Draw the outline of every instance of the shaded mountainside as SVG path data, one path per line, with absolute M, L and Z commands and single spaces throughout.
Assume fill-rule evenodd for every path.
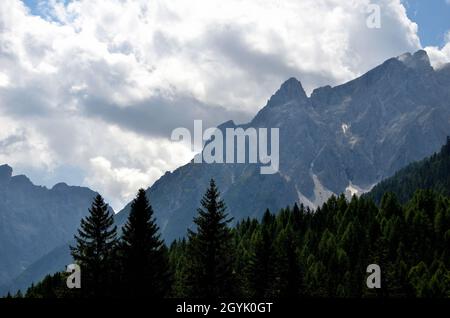
M 70 254 L 69 243 L 54 248 L 51 252 L 46 254 L 30 265 L 26 269 L 4 286 L 0 288 L 0 296 L 6 294 L 7 292 L 14 293 L 18 291 L 26 291 L 28 287 L 39 282 L 47 275 L 58 272 L 65 271 L 67 265 L 73 263 L 73 259 Z M 74 246 L 74 243 L 70 244 Z
M 363 196 L 364 200 L 369 199 L 373 199 L 376 203 L 381 204 L 382 198 L 388 193 L 394 193 L 401 203 L 405 204 L 413 198 L 415 194 L 423 200 L 427 200 L 427 196 L 433 196 L 434 200 L 438 200 L 439 196 L 427 192 L 415 193 L 419 190 L 432 190 L 437 194 L 442 194 L 450 198 L 450 139 L 447 139 L 447 143 L 442 147 L 440 152 L 420 161 L 415 162 L 410 164 L 396 173 L 391 177 L 384 180 L 378 184 L 369 192 Z M 63 270 L 65 265 L 71 262 L 71 257 L 69 251 L 69 244 L 65 244 L 56 248 L 50 253 L 46 255 L 31 265 L 12 282 L 10 290 L 15 293 L 18 289 L 25 291 L 30 286 L 31 282 L 39 282 L 46 274 L 53 273 Z M 252 199 L 260 201 L 258 205 L 269 204 L 261 195 L 256 194 Z M 328 200 L 326 204 L 320 207 L 319 212 L 327 208 L 334 199 L 333 198 Z M 118 224 L 122 224 L 126 220 L 122 219 L 125 214 L 116 215 Z M 180 227 L 180 231 L 187 230 Z M 387 198 L 393 198 L 389 194 Z M 419 204 L 416 199 L 415 204 Z M 341 196 L 338 200 L 342 200 Z M 241 225 L 248 221 L 244 221 Z
M 97 193 L 87 188 L 70 186 L 63 183 L 56 184 L 53 188 L 49 189 L 45 187 L 34 185 L 25 175 L 12 176 L 12 168 L 6 165 L 1 165 L 0 171 L 0 286 L 7 287 L 13 278 L 17 276 L 44 255 L 72 239 L 82 217 L 86 216 L 91 202 Z
M 204 196 L 195 221 L 196 227 L 186 239 L 174 241 L 168 248 L 151 249 L 147 246 L 160 246 L 159 237 L 153 222 L 149 223 L 148 218 L 138 220 L 137 215 L 148 209 L 147 203 L 139 204 L 134 203 L 126 232 L 133 231 L 133 236 L 125 235 L 121 244 L 111 245 L 101 253 L 106 256 L 80 263 L 83 273 L 91 273 L 91 267 L 103 268 L 107 279 L 98 280 L 94 290 L 87 275 L 82 279 L 82 289 L 67 289 L 66 283 L 67 274 L 62 272 L 47 276 L 39 283 L 26 290 L 25 298 L 92 298 L 96 297 L 119 298 L 140 297 L 151 300 L 167 297 L 179 299 L 203 298 L 288 299 L 308 297 L 369 298 L 450 298 L 450 199 L 429 190 L 418 190 L 406 204 L 401 205 L 392 193 L 385 194 L 378 207 L 370 198 L 353 196 L 349 201 L 344 195 L 334 196 L 314 211 L 298 205 L 282 209 L 275 214 L 266 211 L 261 220 L 246 218 L 230 229 L 215 185 L 213 180 Z M 375 263 L 381 272 L 377 279 L 368 274 Z M 94 229 L 104 230 L 106 222 L 90 222 Z M 377 281 L 377 288 L 367 286 L 371 282 Z M 156 243 L 142 244 L 146 239 Z M 133 254 L 124 252 L 132 247 Z M 150 258 L 152 263 L 141 266 Z M 122 255 L 110 259 L 107 255 Z M 142 224 L 150 225 L 144 231 Z M 102 246 L 108 246 L 104 238 Z M 136 254 L 148 256 L 136 258 Z M 135 279 L 123 279 L 128 276 Z
M 430 65 L 428 57 L 424 50 L 390 59 L 357 79 L 336 87 L 325 86 L 314 90 L 310 98 L 306 95 L 299 81 L 293 78 L 286 81 L 249 124 L 236 126 L 232 121 L 222 124 L 219 129 L 238 127 L 280 128 L 280 171 L 272 175 L 261 175 L 258 164 L 196 164 L 192 162 L 164 175 L 146 191 L 152 205 L 164 239 L 169 243 L 174 239 L 184 236 L 196 213 L 201 197 L 211 178 L 215 179 L 230 213 L 237 221 L 247 217 L 259 219 L 268 207 L 273 212 L 299 201 L 313 208 L 321 205 L 334 193 L 358 194 L 371 189 L 374 185 L 414 161 L 421 160 L 437 151 L 450 133 L 450 64 L 435 71 Z M 62 185 L 49 189 L 34 186 L 28 181 L 28 188 L 37 190 L 39 194 L 33 195 L 14 190 L 19 199 L 10 194 L 0 201 L 0 270 L 0 281 L 17 276 L 27 268 L 13 283 L 14 288 L 24 286 L 25 281 L 37 281 L 42 278 L 43 268 L 60 268 L 69 256 L 69 250 L 59 246 L 70 240 L 80 220 L 86 213 L 94 194 L 90 190 Z M 0 168 L 0 179 L 20 183 L 25 177 L 12 177 L 10 172 Z M 130 209 L 130 203 L 115 217 L 118 227 L 124 224 Z M 13 200 L 31 204 L 33 209 L 27 207 L 10 209 Z M 52 196 L 59 190 L 67 189 L 67 195 L 56 199 Z M 0 199 L 4 190 L 9 188 L 0 186 Z M 11 254 L 16 248 L 21 253 Z M 2 205 L 9 203 L 7 210 Z M 10 258 L 3 255 L 15 255 Z
M 414 161 L 420 160 L 438 150 L 446 136 L 450 134 L 450 67 L 446 66 L 436 70 L 432 68 L 425 50 L 390 59 L 357 79 L 336 87 L 325 86 L 314 90 L 309 98 L 305 93 L 300 82 L 293 78 L 287 80 L 258 113 L 250 123 L 236 126 L 231 120 L 218 127 L 223 131 L 229 127 L 280 128 L 280 168 L 278 173 L 271 175 L 260 175 L 258 166 L 247 164 L 198 164 L 192 162 L 164 175 L 147 190 L 165 239 L 169 241 L 185 235 L 187 227 L 191 225 L 200 197 L 211 177 L 215 179 L 228 206 L 228 212 L 237 220 L 249 216 L 259 218 L 267 207 L 274 211 L 294 202 L 300 202 L 311 207 L 317 207 L 333 194 L 345 193 L 349 195 L 366 192 L 381 180 L 392 175 L 401 168 Z M 116 217 L 122 224 L 129 210 L 129 204 Z
M 440 152 L 435 154 L 430 157 L 418 162 L 413 163 L 402 169 L 393 176 L 377 184 L 366 196 L 373 198 L 375 202 L 380 203 L 385 192 L 391 192 L 395 194 L 399 201 L 403 203 L 411 199 L 417 189 L 431 190 L 446 196 L 450 196 L 450 138 L 447 136 L 447 143 L 442 147 Z

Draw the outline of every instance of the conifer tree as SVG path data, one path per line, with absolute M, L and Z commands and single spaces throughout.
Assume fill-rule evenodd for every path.
M 116 231 L 116 226 L 113 226 L 114 222 L 113 216 L 103 198 L 99 194 L 95 198 L 89 211 L 89 215 L 81 220 L 81 224 L 78 230 L 78 235 L 75 235 L 76 247 L 70 247 L 73 258 L 80 265 L 81 269 L 83 294 L 87 297 L 101 297 L 108 296 L 111 289 L 108 287 L 113 283 L 110 271 L 110 266 L 113 261 L 113 252 L 117 244 Z
M 292 232 L 292 227 L 289 223 L 285 229 L 281 230 L 277 237 L 275 242 L 276 248 L 276 285 L 275 283 L 277 296 L 281 298 L 295 298 L 299 297 L 302 289 L 302 275 L 299 263 L 297 251 L 295 244 L 293 230 Z
M 169 260 L 170 268 L 172 276 L 172 285 L 170 297 L 180 298 L 187 297 L 187 291 L 186 284 L 188 277 L 188 268 L 187 264 L 189 263 L 188 259 L 187 250 L 187 242 L 185 238 L 175 241 L 171 244 L 169 254 Z
M 220 194 L 214 180 L 211 178 L 209 187 L 206 192 L 201 201 L 201 208 L 198 209 L 198 216 L 193 219 L 197 227 L 197 231 L 188 230 L 190 268 L 188 282 L 190 291 L 189 295 L 194 297 L 215 298 L 230 296 L 233 294 L 233 272 L 232 237 L 228 224 L 233 220 L 227 216 L 225 203 L 220 199 Z
M 123 264 L 123 280 L 126 296 L 133 297 L 143 297 L 148 296 L 156 298 L 166 296 L 169 289 L 169 280 L 168 257 L 165 247 L 158 233 L 159 229 L 153 217 L 153 210 L 146 196 L 145 190 L 140 189 L 131 205 L 131 210 L 127 222 L 123 228 L 120 249 L 120 253 Z
M 273 289 L 275 270 L 275 253 L 273 244 L 274 239 L 273 234 L 275 219 L 267 208 L 263 216 L 262 223 L 251 238 L 253 247 L 246 272 L 251 296 L 255 298 L 273 297 L 275 293 Z

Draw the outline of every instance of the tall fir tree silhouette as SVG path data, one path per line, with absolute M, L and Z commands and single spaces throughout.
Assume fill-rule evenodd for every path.
M 275 216 L 267 209 L 263 216 L 262 223 L 254 233 L 251 238 L 252 244 L 252 249 L 246 271 L 251 298 L 259 299 L 266 297 L 273 297 L 273 287 L 275 267 L 275 256 L 273 230 L 274 230 Z
M 211 178 L 209 187 L 206 192 L 201 201 L 201 208 L 198 209 L 198 216 L 193 219 L 197 227 L 197 231 L 188 230 L 189 242 L 189 256 L 190 266 L 188 282 L 190 296 L 205 298 L 216 298 L 232 296 L 234 284 L 232 262 L 233 264 L 232 237 L 228 224 L 233 220 L 227 216 L 225 203 L 220 199 L 220 194 L 214 180 Z
M 167 250 L 158 233 L 159 229 L 153 217 L 153 210 L 147 198 L 144 190 L 140 189 L 131 206 L 131 210 L 126 224 L 124 225 L 123 230 L 120 252 L 123 262 L 123 280 L 126 296 L 137 298 L 142 297 L 152 297 L 156 298 L 166 296 L 170 287 L 170 279 Z
M 89 210 L 90 214 L 81 220 L 81 224 L 78 230 L 78 235 L 75 235 L 76 247 L 70 247 L 73 258 L 80 265 L 82 278 L 83 295 L 87 297 L 100 297 L 109 296 L 110 290 L 110 285 L 113 284 L 110 270 L 110 266 L 113 261 L 114 250 L 117 244 L 117 229 L 114 225 L 114 218 L 107 205 L 101 195 L 97 195 L 94 200 Z

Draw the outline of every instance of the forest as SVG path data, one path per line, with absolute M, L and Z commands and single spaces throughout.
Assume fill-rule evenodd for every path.
M 349 201 L 344 195 L 333 196 L 315 211 L 296 203 L 273 213 L 267 209 L 261 219 L 234 220 L 228 213 L 215 181 L 211 180 L 199 205 L 193 228 L 187 230 L 186 235 L 168 245 L 162 240 L 150 201 L 143 189 L 138 190 L 126 223 L 121 230 L 114 225 L 114 218 L 100 194 L 92 203 L 89 216 L 82 220 L 71 251 L 72 257 L 81 269 L 81 288 L 69 289 L 65 283 L 70 274 L 64 271 L 49 275 L 23 292 L 19 291 L 6 296 L 13 298 L 205 298 L 214 299 L 236 297 L 247 299 L 276 299 L 310 297 L 369 298 L 381 297 L 398 298 L 450 298 L 450 203 L 448 181 L 450 177 L 450 139 L 440 152 L 427 159 L 409 166 L 378 186 L 370 193 L 361 197 L 353 196 Z M 381 270 L 381 288 L 368 288 L 366 284 L 367 268 L 371 264 L 378 264 Z M 389 190 L 380 195 L 383 186 Z
M 371 199 L 354 197 L 348 202 L 344 196 L 330 198 L 317 212 L 297 205 L 283 209 L 276 214 L 266 211 L 261 221 L 251 218 L 240 221 L 233 229 L 228 225 L 231 221 L 227 214 L 215 183 L 211 181 L 195 220 L 196 230 L 188 232 L 187 237 L 174 242 L 167 248 L 161 240 L 145 191 L 140 190 L 134 202 L 128 221 L 119 238 L 106 205 L 99 195 L 93 203 L 90 216 L 81 222 L 76 246 L 72 247 L 72 255 L 81 268 L 82 289 L 68 289 L 66 283 L 67 273 L 61 272 L 47 276 L 44 280 L 30 287 L 23 296 L 20 291 L 13 297 L 50 298 L 132 297 L 215 298 L 232 297 L 255 298 L 330 297 L 450 297 L 449 247 L 450 243 L 450 203 L 448 198 L 428 190 L 419 190 L 408 203 L 402 206 L 392 193 L 385 194 L 378 208 Z M 373 263 L 381 266 L 381 289 L 367 289 L 366 284 L 366 267 Z

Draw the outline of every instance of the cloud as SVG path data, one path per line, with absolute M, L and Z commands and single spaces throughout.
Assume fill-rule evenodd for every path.
M 416 25 L 407 18 L 405 10 L 399 0 L 362 1 L 322 0 L 284 1 L 262 0 L 249 1 L 227 0 L 170 1 L 90 0 L 41 2 L 37 9 L 41 16 L 34 16 L 20 0 L 1 0 L 0 5 L 0 133 L 0 160 L 11 164 L 19 171 L 46 171 L 55 178 L 74 167 L 83 183 L 104 194 L 117 210 L 132 197 L 137 188 L 149 186 L 165 172 L 187 162 L 193 154 L 188 147 L 168 141 L 172 129 L 180 126 L 191 127 L 193 119 L 204 119 L 206 126 L 218 124 L 229 119 L 243 122 L 251 118 L 283 81 L 292 76 L 298 77 L 308 92 L 316 87 L 328 84 L 335 85 L 354 78 L 390 57 L 421 48 Z M 381 6 L 381 29 L 367 28 L 368 6 L 371 2 Z M 444 59 L 447 53 L 444 49 L 432 53 L 434 60 Z
M 118 167 L 114 168 L 109 160 L 103 157 L 90 158 L 89 172 L 86 181 L 93 186 L 103 190 L 104 195 L 112 198 L 111 205 L 114 206 L 120 206 L 122 203 L 120 199 L 114 199 L 124 197 L 128 198 L 134 196 L 135 190 L 144 184 L 148 184 L 153 180 L 160 176 L 160 171 L 156 168 L 152 168 L 147 171 L 141 171 L 140 169 L 124 167 Z
M 115 107 L 110 101 L 105 99 L 87 98 L 82 106 L 84 115 L 100 120 L 103 120 L 142 134 L 150 136 L 157 136 L 166 138 L 171 135 L 172 130 L 178 127 L 192 127 L 195 119 L 202 119 L 205 127 L 215 126 L 228 118 L 232 118 L 240 122 L 247 120 L 249 115 L 236 110 L 228 110 L 221 106 L 211 104 L 207 105 L 191 96 L 178 95 L 174 94 L 172 97 L 157 96 L 150 98 L 142 102 L 138 102 L 129 107 Z
M 441 48 L 433 46 L 425 48 L 429 56 L 432 63 L 435 68 L 439 68 L 448 63 L 450 63 L 450 29 L 445 35 L 445 40 L 446 44 Z
M 4 88 L 9 86 L 10 80 L 9 82 L 9 77 L 5 74 L 0 72 L 0 87 L 3 87 Z
M 448 42 L 445 46 L 441 48 L 437 47 L 426 47 L 425 49 L 427 52 L 429 56 L 433 66 L 436 68 L 442 67 L 444 65 L 450 63 L 450 42 Z

